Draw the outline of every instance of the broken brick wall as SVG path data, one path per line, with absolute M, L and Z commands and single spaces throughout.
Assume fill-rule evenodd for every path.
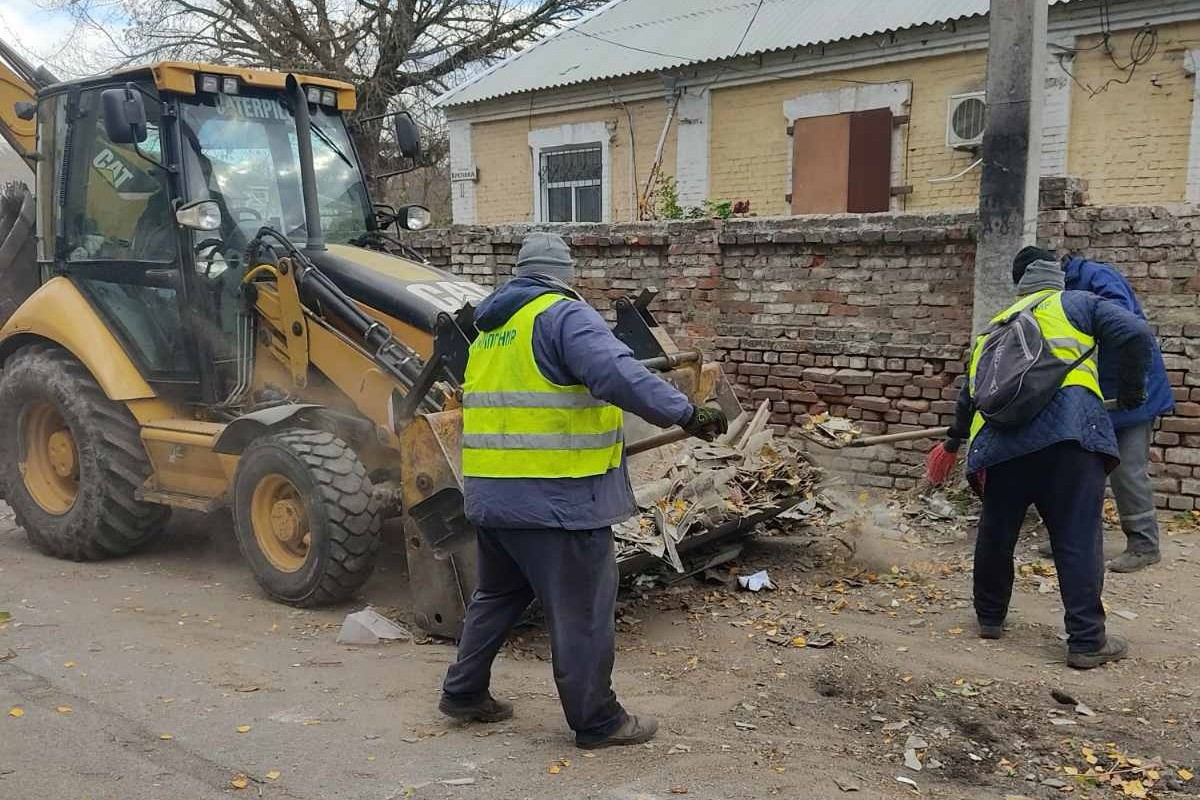
M 890 214 L 602 225 L 553 226 L 570 240 L 578 260 L 579 288 L 600 310 L 610 310 L 613 298 L 653 286 L 661 292 L 652 310 L 681 346 L 697 346 L 722 363 L 746 404 L 771 403 L 772 423 L 784 430 L 801 426 L 810 414 L 824 412 L 853 419 L 868 434 L 950 424 L 970 329 L 976 216 L 965 214 Z M 1121 207 L 1101 208 L 1082 206 L 1043 211 L 1042 236 L 1048 246 L 1086 252 L 1117 265 L 1129 277 L 1157 327 L 1180 407 L 1179 415 L 1162 421 L 1154 446 L 1155 480 L 1161 506 L 1183 510 L 1200 507 L 1200 375 L 1190 368 L 1200 356 L 1200 277 L 1196 277 L 1200 208 Z M 467 227 L 409 235 L 408 242 L 437 265 L 489 286 L 511 274 L 520 241 L 530 225 L 489 228 Z M 855 482 L 869 487 L 907 489 L 918 484 L 929 441 L 859 450 L 817 451 L 823 464 L 852 474 Z M 1069 187 L 1050 205 L 1073 206 L 1080 194 Z

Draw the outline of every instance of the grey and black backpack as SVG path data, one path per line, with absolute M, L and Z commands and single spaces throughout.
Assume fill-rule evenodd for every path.
M 987 423 L 1003 428 L 1018 427 L 1031 421 L 1050 403 L 1069 373 L 1090 357 L 1095 350 L 1095 344 L 1073 362 L 1065 361 L 1054 355 L 1034 314 L 1035 309 L 1055 294 L 1049 294 L 1036 302 L 1013 312 L 989 326 L 982 334 L 985 338 L 976 368 L 972 398 L 976 407 Z

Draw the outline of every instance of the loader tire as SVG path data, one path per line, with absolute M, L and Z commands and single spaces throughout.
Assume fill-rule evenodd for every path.
M 18 521 L 36 548 L 52 556 L 85 562 L 127 554 L 141 547 L 162 530 L 171 509 L 137 500 L 136 493 L 153 470 L 139 436 L 139 425 L 124 405 L 109 399 L 86 368 L 62 348 L 41 344 L 23 347 L 7 360 L 0 381 L 0 486 Z
M 240 457 L 234 487 L 235 528 L 240 547 L 261 587 L 273 598 L 295 606 L 308 607 L 331 604 L 351 597 L 371 576 L 379 546 L 382 515 L 366 470 L 351 447 L 331 432 L 313 430 L 293 430 L 252 441 Z

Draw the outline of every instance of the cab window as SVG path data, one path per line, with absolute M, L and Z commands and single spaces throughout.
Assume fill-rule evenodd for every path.
M 121 260 L 160 262 L 174 262 L 176 255 L 176 229 L 169 204 L 163 171 L 151 159 L 160 160 L 159 111 L 156 103 L 147 103 L 148 137 L 136 147 L 114 144 L 107 139 L 100 117 L 99 90 L 82 93 L 72 138 L 76 153 L 72 167 L 72 185 L 64 222 L 64 255 L 68 261 Z

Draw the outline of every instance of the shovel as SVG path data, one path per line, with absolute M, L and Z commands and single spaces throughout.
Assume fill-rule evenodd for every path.
M 944 437 L 948 432 L 950 427 L 937 427 L 890 434 L 863 437 L 859 435 L 846 440 L 829 440 L 806 434 L 801 434 L 806 439 L 822 447 L 829 449 L 858 448 L 931 438 Z

